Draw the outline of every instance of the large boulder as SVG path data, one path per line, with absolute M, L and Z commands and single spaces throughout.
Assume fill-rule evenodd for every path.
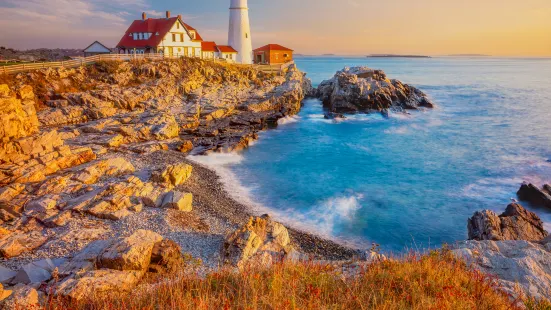
M 56 292 L 58 295 L 66 297 L 76 301 L 85 300 L 92 298 L 104 297 L 118 293 L 125 293 L 131 291 L 138 283 L 143 276 L 143 272 L 134 270 L 130 271 L 124 271 L 107 269 L 89 271 L 79 276 L 73 276 L 66 279 L 57 286 Z
M 538 241 L 543 239 L 548 236 L 548 232 L 544 228 L 542 220 L 534 213 L 526 210 L 519 204 L 514 203 L 509 205 L 504 213 L 498 216 L 495 212 L 489 210 L 479 211 L 474 214 L 468 221 L 469 240 L 521 240 Z
M 551 242 L 542 244 L 516 240 L 518 241 L 469 241 L 461 242 L 454 246 L 453 253 L 458 257 L 465 260 L 470 265 L 477 268 L 485 273 L 496 276 L 500 286 L 513 296 L 518 296 L 517 286 L 519 286 L 525 293 L 537 298 L 544 298 L 551 299 Z
M 184 164 L 178 164 L 174 165 L 170 165 L 163 171 L 159 175 L 159 173 L 153 175 L 152 178 L 154 181 L 164 183 L 168 185 L 177 186 L 185 183 L 191 176 L 193 169 L 192 165 Z
M 168 208 L 175 209 L 181 211 L 190 212 L 192 211 L 193 195 L 190 193 L 184 193 L 177 191 L 171 191 L 164 196 L 163 203 L 163 208 Z
M 390 80 L 382 70 L 374 70 L 367 67 L 347 67 L 342 70 L 337 72 L 333 78 L 322 82 L 318 87 L 316 95 L 330 111 L 340 113 L 354 112 L 384 111 L 390 109 L 416 109 L 420 107 L 432 108 L 434 105 L 423 92 L 416 88 L 396 80 Z
M 101 256 L 99 260 L 99 265 L 102 268 L 106 268 L 124 271 L 133 270 L 142 272 L 146 270 L 150 263 L 153 249 L 156 243 L 163 240 L 162 236 L 152 231 L 140 230 L 128 237 L 119 239 L 109 246 Z
M 526 201 L 538 206 L 543 206 L 551 208 L 551 186 L 546 184 L 541 189 L 536 186 L 532 184 L 528 184 L 524 183 L 520 188 L 517 194 L 522 201 Z
M 224 243 L 222 255 L 225 263 L 241 268 L 249 265 L 260 266 L 268 266 L 275 260 L 280 260 L 284 259 L 286 255 L 294 251 L 290 243 L 289 233 L 283 225 L 272 220 L 267 214 L 261 217 L 250 218 L 247 224 L 236 230 L 227 237 Z

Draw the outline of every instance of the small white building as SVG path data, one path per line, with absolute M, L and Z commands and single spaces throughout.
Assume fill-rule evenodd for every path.
M 134 54 L 157 53 L 164 54 L 168 56 L 202 57 L 201 45 L 203 40 L 197 30 L 189 25 L 183 22 L 181 15 L 174 17 L 170 17 L 170 11 L 166 11 L 166 18 L 147 18 L 146 13 L 142 13 L 142 20 L 135 20 L 128 29 L 118 44 L 119 53 L 126 54 Z
M 96 41 L 83 50 L 84 54 L 84 57 L 88 57 L 97 55 L 106 54 L 110 54 L 112 53 L 111 49 L 110 49 L 98 41 Z

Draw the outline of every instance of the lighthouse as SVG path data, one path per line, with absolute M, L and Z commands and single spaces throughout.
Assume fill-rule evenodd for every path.
M 244 64 L 252 64 L 252 43 L 247 0 L 231 0 L 230 9 L 230 15 L 228 39 L 228 45 L 238 51 L 236 62 Z

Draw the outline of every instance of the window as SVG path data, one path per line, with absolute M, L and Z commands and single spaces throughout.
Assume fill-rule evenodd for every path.
M 177 29 L 180 29 L 180 23 L 178 21 L 177 25 Z
M 246 33 L 245 35 L 245 39 L 246 37 L 248 40 L 249 35 L 248 37 L 248 33 Z
M 138 33 L 133 33 L 133 38 L 134 40 L 138 40 Z
M 176 42 L 176 35 L 174 32 L 172 35 L 172 41 L 175 42 Z
M 282 55 L 285 57 L 283 58 L 286 58 L 290 56 L 287 54 Z
M 143 34 L 142 33 L 138 33 L 138 39 L 141 40 L 143 39 Z
M 184 42 L 184 35 L 182 32 L 180 35 L 180 41 L 183 42 Z

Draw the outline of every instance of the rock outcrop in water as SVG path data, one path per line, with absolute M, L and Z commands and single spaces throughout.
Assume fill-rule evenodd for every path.
M 506 240 L 519 240 L 540 241 L 548 236 L 548 232 L 544 229 L 542 220 L 534 213 L 526 210 L 520 204 L 514 203 L 508 206 L 505 212 L 498 216 L 495 212 L 488 210 L 480 211 L 476 212 L 468 222 L 469 240 L 491 240 L 495 241 Z
M 367 67 L 349 67 L 337 72 L 333 78 L 322 82 L 318 87 L 316 91 L 316 95 L 331 112 L 346 113 L 411 109 L 417 109 L 420 107 L 432 108 L 434 105 L 423 92 L 416 88 L 394 79 L 388 79 L 385 73 L 380 70 L 374 70 Z
M 473 217 L 468 220 L 469 236 L 471 240 L 458 243 L 451 248 L 456 256 L 466 260 L 466 262 L 488 274 L 496 276 L 501 286 L 514 297 L 520 294 L 528 294 L 534 297 L 551 299 L 551 239 L 543 227 L 541 219 L 535 214 L 526 210 L 517 203 L 508 206 L 506 211 L 502 215 L 498 215 L 491 211 L 476 212 Z M 523 291 L 518 291 L 518 287 Z
M 542 189 L 541 189 L 536 186 L 532 184 L 523 184 L 519 190 L 517 194 L 520 200 L 527 201 L 537 206 L 542 206 L 546 207 L 551 208 L 551 186 L 547 184 L 544 185 Z

